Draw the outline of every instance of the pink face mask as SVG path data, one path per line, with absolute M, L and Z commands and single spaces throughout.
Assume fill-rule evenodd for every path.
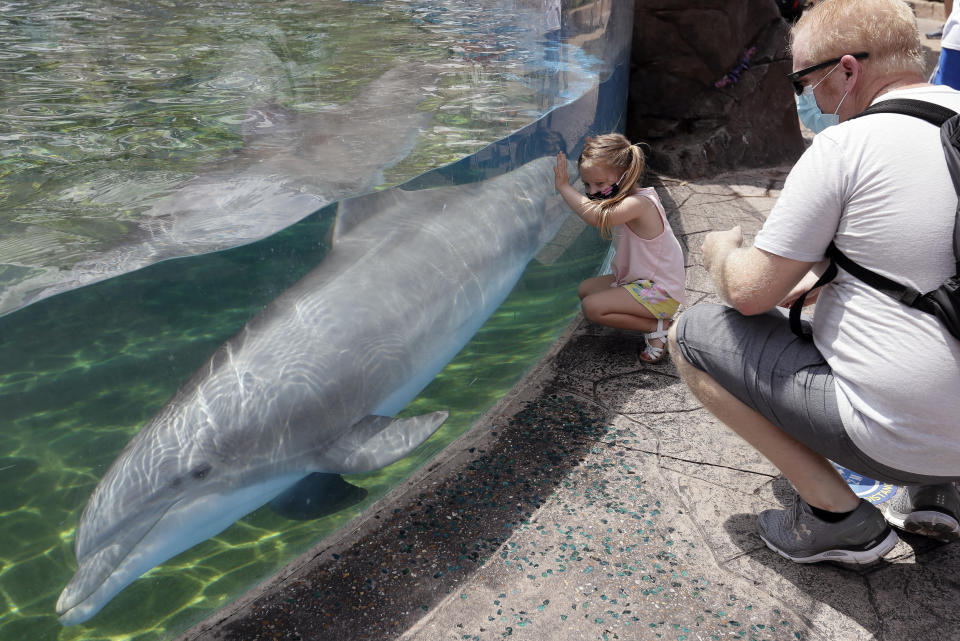
M 619 193 L 619 184 L 625 176 L 626 170 L 617 181 L 617 182 L 603 190 L 592 193 L 585 192 L 585 196 L 590 200 L 596 201 L 597 200 L 602 200 L 614 197 Z

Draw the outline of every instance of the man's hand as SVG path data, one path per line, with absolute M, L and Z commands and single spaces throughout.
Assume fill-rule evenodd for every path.
M 709 232 L 706 236 L 701 247 L 703 267 L 712 274 L 714 265 L 719 265 L 730 251 L 741 247 L 743 243 L 743 237 L 741 227 L 737 225 L 726 231 Z
M 707 234 L 702 245 L 702 264 L 708 270 L 718 294 L 725 302 L 746 316 L 766 312 L 787 298 L 793 287 L 814 264 L 782 257 L 755 247 L 742 248 L 743 236 L 740 226 L 736 226 L 728 230 Z
M 567 159 L 563 151 L 557 153 L 557 163 L 554 168 L 555 176 L 555 188 L 561 192 L 562 188 L 570 186 L 570 181 L 567 166 Z

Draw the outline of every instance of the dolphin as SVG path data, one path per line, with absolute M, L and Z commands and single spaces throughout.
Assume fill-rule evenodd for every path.
M 390 418 L 415 397 L 476 332 L 510 292 L 530 260 L 552 239 L 570 212 L 554 190 L 553 157 L 546 156 L 484 182 L 412 191 L 396 188 L 340 202 L 332 249 L 321 264 L 263 309 L 186 382 L 119 454 L 93 493 L 79 520 L 75 543 L 78 568 L 55 606 L 64 626 L 84 622 L 144 572 L 213 535 L 312 474 L 356 474 L 375 470 L 406 455 L 436 430 L 448 415 L 442 411 L 411 418 Z
M 431 65 L 397 64 L 361 88 L 347 104 L 310 114 L 295 113 L 271 98 L 247 110 L 240 128 L 244 145 L 212 164 L 203 172 L 165 190 L 138 187 L 145 194 L 138 205 L 144 209 L 125 236 L 92 257 L 57 233 L 30 224 L 14 227 L 13 238 L 3 240 L 4 263 L 18 266 L 27 275 L 11 286 L 0 287 L 0 315 L 54 295 L 113 277 L 171 258 L 196 255 L 247 244 L 269 236 L 329 204 L 371 191 L 385 182 L 383 171 L 407 157 L 434 114 L 417 108 L 434 89 L 442 72 Z

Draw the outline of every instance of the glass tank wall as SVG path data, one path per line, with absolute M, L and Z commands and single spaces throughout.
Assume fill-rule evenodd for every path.
M 67 1 L 29 0 L 0 4 L 0 525 L 0 639 L 172 639 L 343 526 L 461 435 L 532 367 L 577 313 L 576 285 L 601 267 L 608 245 L 567 210 L 554 192 L 552 167 L 558 150 L 576 158 L 586 136 L 623 129 L 633 2 L 618 0 L 415 0 Z M 308 473 L 329 472 L 304 507 L 269 500 Z M 440 428 L 416 418 L 446 416 Z

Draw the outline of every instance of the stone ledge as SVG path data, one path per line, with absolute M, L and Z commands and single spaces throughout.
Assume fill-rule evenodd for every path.
M 939 2 L 920 0 L 908 0 L 907 4 L 913 8 L 915 14 L 918 18 L 945 19 L 944 12 L 944 6 L 943 1 Z

